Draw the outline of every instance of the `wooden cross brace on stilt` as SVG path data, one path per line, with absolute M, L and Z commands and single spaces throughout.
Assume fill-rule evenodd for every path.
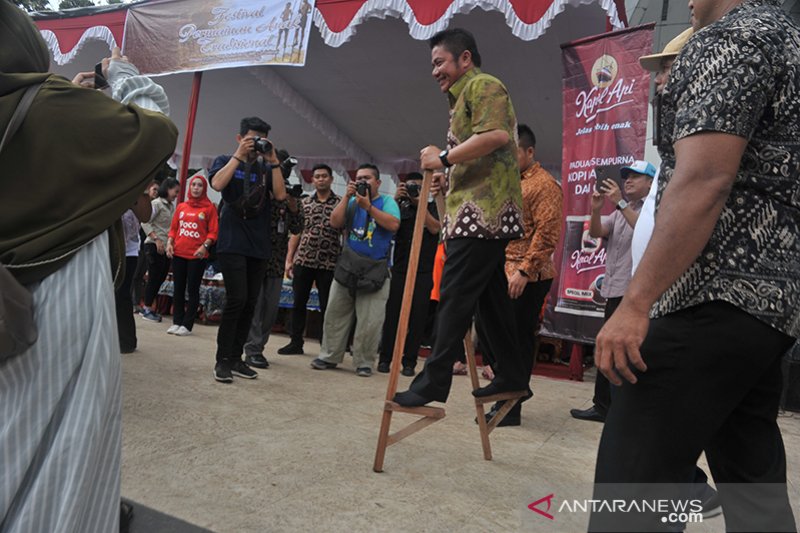
M 429 195 L 432 179 L 432 171 L 425 171 L 421 190 L 419 195 L 420 203 L 417 210 L 398 326 L 394 345 L 386 396 L 373 468 L 374 472 L 382 472 L 387 447 L 397 442 L 445 417 L 444 408 L 426 406 L 418 407 L 404 407 L 392 401 L 396 392 L 412 303 L 425 220 L 427 211 L 425 202 Z M 475 399 L 477 418 L 485 460 L 492 460 L 489 434 L 521 398 L 527 395 L 527 391 L 515 391 Z M 472 388 L 479 388 L 475 356 L 470 331 L 464 339 Z M 422 417 L 393 434 L 389 434 L 392 417 L 394 412 L 399 412 L 417 415 Z M 488 423 L 485 418 L 484 404 L 497 401 L 506 401 Z M 443 198 L 441 194 L 436 197 L 440 219 L 444 216 L 445 210 Z

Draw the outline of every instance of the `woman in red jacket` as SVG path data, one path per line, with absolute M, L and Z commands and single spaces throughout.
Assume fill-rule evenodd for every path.
M 172 260 L 174 288 L 173 295 L 173 324 L 166 333 L 182 336 L 190 335 L 199 303 L 199 289 L 206 264 L 206 260 L 210 246 L 216 241 L 218 232 L 218 217 L 216 208 L 207 197 L 207 181 L 201 176 L 193 176 L 189 183 L 189 196 L 187 201 L 178 205 L 174 214 L 169 232 L 166 253 Z M 188 286 L 188 309 L 185 309 L 185 296 Z

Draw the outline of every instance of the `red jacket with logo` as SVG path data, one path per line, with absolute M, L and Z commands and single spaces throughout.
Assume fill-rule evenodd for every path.
M 194 254 L 201 245 L 207 240 L 216 242 L 218 234 L 218 217 L 216 207 L 212 204 L 201 207 L 192 207 L 189 202 L 183 202 L 177 206 L 168 235 L 174 242 L 174 255 L 189 260 L 196 259 Z

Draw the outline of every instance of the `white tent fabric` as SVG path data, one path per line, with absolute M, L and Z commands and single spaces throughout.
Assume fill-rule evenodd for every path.
M 369 0 L 349 26 L 354 30 L 335 48 L 326 43 L 324 27 L 310 35 L 308 60 L 304 68 L 256 67 L 207 71 L 203 76 L 189 167 L 207 166 L 216 154 L 233 152 L 239 119 L 246 116 L 259 115 L 273 125 L 272 138 L 300 159 L 303 169 L 324 161 L 337 171 L 351 170 L 364 161 L 375 162 L 384 173 L 394 175 L 416 170 L 419 149 L 428 144 L 443 145 L 448 121 L 447 103 L 431 76 L 429 46 L 419 39 L 444 27 L 464 27 L 475 34 L 484 63 L 484 70 L 499 77 L 509 88 L 519 121 L 531 125 L 538 136 L 537 157 L 557 176 L 561 165 L 561 43 L 605 32 L 610 0 L 575 6 L 588 0 L 574 0 L 553 5 L 564 13 L 549 21 L 549 29 L 535 40 L 524 41 L 514 33 L 529 37 L 539 30 L 512 26 L 509 32 L 508 14 L 497 10 L 500 0 L 457 0 L 434 27 L 416 28 L 401 8 L 405 0 Z M 53 70 L 70 78 L 77 72 L 90 70 L 99 59 L 108 55 L 109 36 L 98 32 L 95 40 L 89 40 L 71 52 L 70 62 Z M 169 95 L 173 118 L 183 137 L 191 90 L 192 74 L 177 74 L 157 78 Z M 178 145 L 177 163 L 183 143 L 182 137 Z

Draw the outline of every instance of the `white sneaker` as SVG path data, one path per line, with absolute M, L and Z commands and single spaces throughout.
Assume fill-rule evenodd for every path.
M 176 336 L 187 336 L 192 334 L 192 332 L 185 327 L 184 326 L 180 326 L 175 333 Z
M 174 324 L 168 328 L 166 332 L 168 334 L 176 334 L 179 330 L 181 326 L 177 325 L 178 324 Z

